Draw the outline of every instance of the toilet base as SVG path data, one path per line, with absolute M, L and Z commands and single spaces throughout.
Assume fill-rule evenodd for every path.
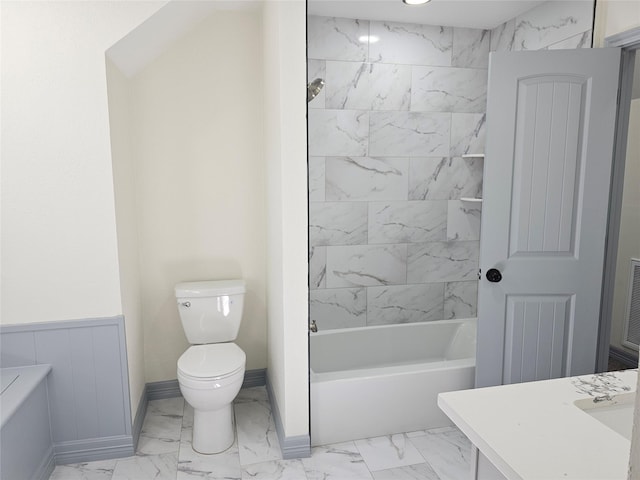
M 220 409 L 213 411 L 203 411 L 194 409 L 193 432 L 192 446 L 196 452 L 204 454 L 214 454 L 222 452 L 232 446 L 235 438 L 233 424 L 233 412 L 232 403 Z

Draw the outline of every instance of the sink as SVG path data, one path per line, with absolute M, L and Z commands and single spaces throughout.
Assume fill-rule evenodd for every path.
M 574 401 L 576 406 L 592 417 L 629 440 L 631 440 L 635 399 L 635 392 L 616 395 L 609 400 L 595 401 L 591 398 Z

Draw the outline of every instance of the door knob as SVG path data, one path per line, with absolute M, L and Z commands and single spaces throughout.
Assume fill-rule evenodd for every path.
M 486 277 L 489 282 L 491 282 L 496 283 L 501 281 L 502 279 L 502 275 L 500 271 L 494 268 L 490 268 L 486 273 Z

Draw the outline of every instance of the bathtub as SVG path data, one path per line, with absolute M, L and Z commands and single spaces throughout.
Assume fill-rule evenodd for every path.
M 0 456 L 2 464 L 2 479 L 42 480 L 49 478 L 54 466 L 53 449 L 50 428 L 50 422 L 46 378 L 52 368 L 50 364 L 8 368 L 0 368 L 0 402 L 2 406 L 0 413 Z
M 437 395 L 442 392 L 473 388 L 475 369 L 476 319 L 464 319 L 319 331 L 310 335 L 310 386 L 311 442 L 313 446 L 350 440 L 447 426 L 453 424 L 437 405 Z

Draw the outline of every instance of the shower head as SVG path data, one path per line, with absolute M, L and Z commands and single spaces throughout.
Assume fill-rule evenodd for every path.
M 308 103 L 316 97 L 320 92 L 324 86 L 324 82 L 321 78 L 317 78 L 308 84 L 307 89 L 307 101 Z

